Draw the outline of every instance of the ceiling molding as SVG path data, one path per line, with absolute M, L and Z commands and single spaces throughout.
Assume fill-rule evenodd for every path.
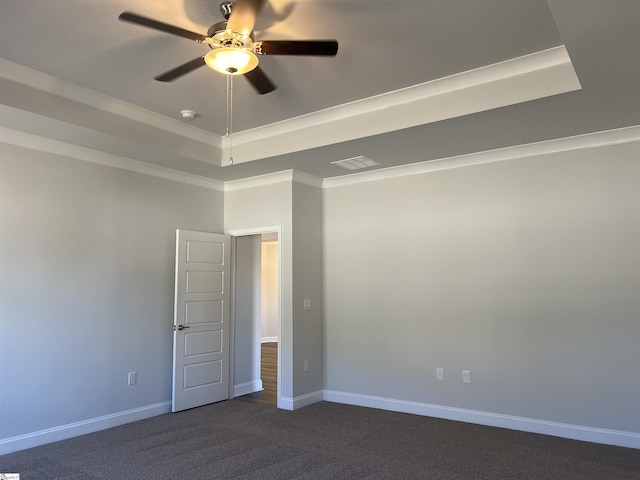
M 323 183 L 323 179 L 314 175 L 303 172 L 294 169 L 292 180 L 295 182 L 318 188 L 322 188 Z
M 547 155 L 562 152 L 594 148 L 627 143 L 640 142 L 640 126 L 631 126 L 623 128 L 521 145 L 432 160 L 411 164 L 397 166 L 325 179 L 323 181 L 323 188 L 330 188 L 413 175 L 496 162 L 519 159 L 541 155 Z
M 420 125 L 580 89 L 580 84 L 565 47 L 559 46 L 553 48 L 420 84 L 253 129 L 236 133 L 230 138 L 222 137 L 223 157 L 230 154 L 229 149 L 232 142 L 234 163 L 237 164 L 356 139 Z
M 284 182 L 289 182 L 293 181 L 294 175 L 293 170 L 285 170 L 278 172 L 272 173 L 251 177 L 228 181 L 224 182 L 224 193 L 252 188 Z
M 0 58 L 0 78 L 9 95 L 20 93 L 23 98 L 31 98 L 34 91 L 52 95 L 60 101 L 47 106 L 34 100 L 28 109 L 34 109 L 42 115 L 56 115 L 46 109 L 65 110 L 59 102 L 67 102 L 66 106 L 81 105 L 109 115 L 120 132 L 112 132 L 114 126 L 83 125 L 110 134 L 120 134 L 140 143 L 153 142 L 154 146 L 166 149 L 183 156 L 219 166 L 233 153 L 234 164 L 242 163 L 384 133 L 579 89 L 580 85 L 565 47 L 560 46 L 542 51 L 349 103 L 257 128 L 222 137 L 164 116 L 10 61 Z
M 0 142 L 6 144 L 46 153 L 59 155 L 74 159 L 152 176 L 219 191 L 224 191 L 224 183 L 218 180 L 187 173 L 169 168 L 115 155 L 92 149 L 3 127 L 0 127 Z
M 403 165 L 323 179 L 307 173 L 294 170 L 288 170 L 225 182 L 180 171 L 55 140 L 0 126 L 0 142 L 6 144 L 57 155 L 179 182 L 220 191 L 228 192 L 285 182 L 296 182 L 319 188 L 330 188 L 464 167 L 569 151 L 601 147 L 619 144 L 640 142 L 640 125 L 623 128 L 491 150 Z
M 284 182 L 295 182 L 318 188 L 322 188 L 323 184 L 323 179 L 307 173 L 291 169 L 278 172 L 262 175 L 224 182 L 224 191 L 227 192 L 252 188 Z
M 179 121 L 95 91 L 10 61 L 0 58 L 0 78 L 10 81 L 87 106 L 97 110 L 109 113 L 135 121 L 191 140 L 221 148 L 221 138 L 216 135 Z

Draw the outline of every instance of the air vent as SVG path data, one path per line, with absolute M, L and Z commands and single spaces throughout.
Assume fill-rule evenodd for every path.
M 363 156 L 354 157 L 342 160 L 331 162 L 333 164 L 339 166 L 348 170 L 354 170 L 366 168 L 376 166 L 381 164 L 376 161 Z

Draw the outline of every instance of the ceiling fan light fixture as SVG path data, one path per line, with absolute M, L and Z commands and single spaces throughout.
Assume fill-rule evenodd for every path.
M 251 71 L 258 66 L 258 59 L 257 55 L 248 49 L 235 47 L 222 47 L 210 51 L 204 56 L 205 63 L 211 68 L 221 73 L 229 75 L 241 75 Z

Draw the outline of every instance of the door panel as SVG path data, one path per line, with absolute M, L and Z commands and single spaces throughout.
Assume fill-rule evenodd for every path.
M 186 289 L 185 293 L 197 293 L 222 294 L 223 288 L 223 282 L 224 276 L 223 272 L 211 271 L 192 271 L 186 270 Z M 191 265 L 194 262 L 187 262 Z
M 174 369 L 172 407 L 174 412 L 215 402 L 229 398 L 229 361 L 230 237 L 225 235 L 178 230 L 176 240 L 176 275 L 174 337 Z
M 185 340 L 185 357 L 193 355 L 205 355 L 211 353 L 222 353 L 222 331 L 212 331 L 210 332 L 203 332 L 190 334 L 190 333 L 185 334 L 184 338 Z
M 186 302 L 186 318 L 185 320 L 188 325 L 211 322 L 220 323 L 222 322 L 223 309 L 223 305 L 222 301 L 192 301 L 190 302 Z

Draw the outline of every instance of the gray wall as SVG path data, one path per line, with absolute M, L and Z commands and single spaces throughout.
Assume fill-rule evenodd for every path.
M 323 296 L 322 283 L 322 189 L 293 181 L 292 189 L 293 197 L 293 285 L 294 339 L 293 348 L 294 370 L 294 397 L 321 391 L 323 386 L 322 305 Z M 310 300 L 311 310 L 304 310 L 304 300 Z M 309 368 L 307 372 L 304 371 L 304 360 L 308 360 Z
M 262 235 L 261 256 L 261 335 L 262 341 L 278 339 L 279 313 L 279 247 L 277 238 L 277 234 L 273 235 Z
M 295 402 L 297 397 L 315 393 L 321 396 L 323 374 L 322 341 L 322 190 L 296 181 L 284 180 L 277 183 L 255 186 L 249 181 L 246 188 L 236 186 L 225 193 L 225 232 L 240 234 L 244 232 L 270 231 L 275 227 L 280 228 L 281 275 L 281 328 L 279 334 L 281 395 L 286 401 L 278 401 L 281 408 L 296 408 L 304 404 Z M 311 300 L 312 309 L 306 312 L 303 307 L 305 298 Z M 304 372 L 304 360 L 309 360 L 309 372 Z
M 640 432 L 640 222 L 640 143 L 589 149 L 324 189 L 324 281 L 325 303 L 324 346 L 325 386 L 327 390 L 498 413 L 601 428 Z M 435 380 L 435 367 L 445 367 L 445 382 Z M 462 384 L 461 370 L 471 370 L 472 384 Z
M 237 187 L 225 193 L 225 210 L 224 214 L 225 232 L 240 235 L 249 231 L 253 233 L 273 231 L 274 227 L 280 229 L 281 255 L 281 294 L 280 313 L 281 317 L 279 370 L 281 374 L 279 380 L 281 387 L 281 396 L 292 399 L 293 393 L 293 366 L 292 362 L 293 346 L 292 277 L 292 189 L 290 181 L 281 181 L 273 184 L 245 188 Z M 279 406 L 284 407 L 279 398 Z
M 324 390 L 468 409 L 640 433 L 639 390 L 640 284 L 639 146 L 638 142 L 323 189 L 291 180 L 221 192 L 44 153 L 0 144 L 0 440 L 169 401 L 170 397 L 175 228 L 209 231 L 281 230 L 281 306 L 282 394 L 288 401 Z M 126 386 L 128 371 L 138 371 L 138 385 Z M 445 382 L 436 382 L 434 367 L 445 367 Z M 471 370 L 472 384 L 461 384 L 462 369 Z M 311 300 L 312 310 L 303 310 L 304 299 Z M 309 360 L 310 372 L 303 372 L 303 360 Z
M 260 352 L 261 328 L 261 284 L 260 280 L 261 266 L 261 235 L 250 235 L 235 238 L 235 282 L 234 327 L 234 360 L 233 367 L 235 395 L 240 395 L 253 392 L 261 389 Z
M 223 229 L 223 196 L 221 192 L 40 152 L 0 144 L 0 331 L 2 336 L 0 354 L 0 439 L 6 438 L 167 401 L 171 398 L 175 228 L 219 232 Z M 127 386 L 128 371 L 138 371 L 138 385 Z

